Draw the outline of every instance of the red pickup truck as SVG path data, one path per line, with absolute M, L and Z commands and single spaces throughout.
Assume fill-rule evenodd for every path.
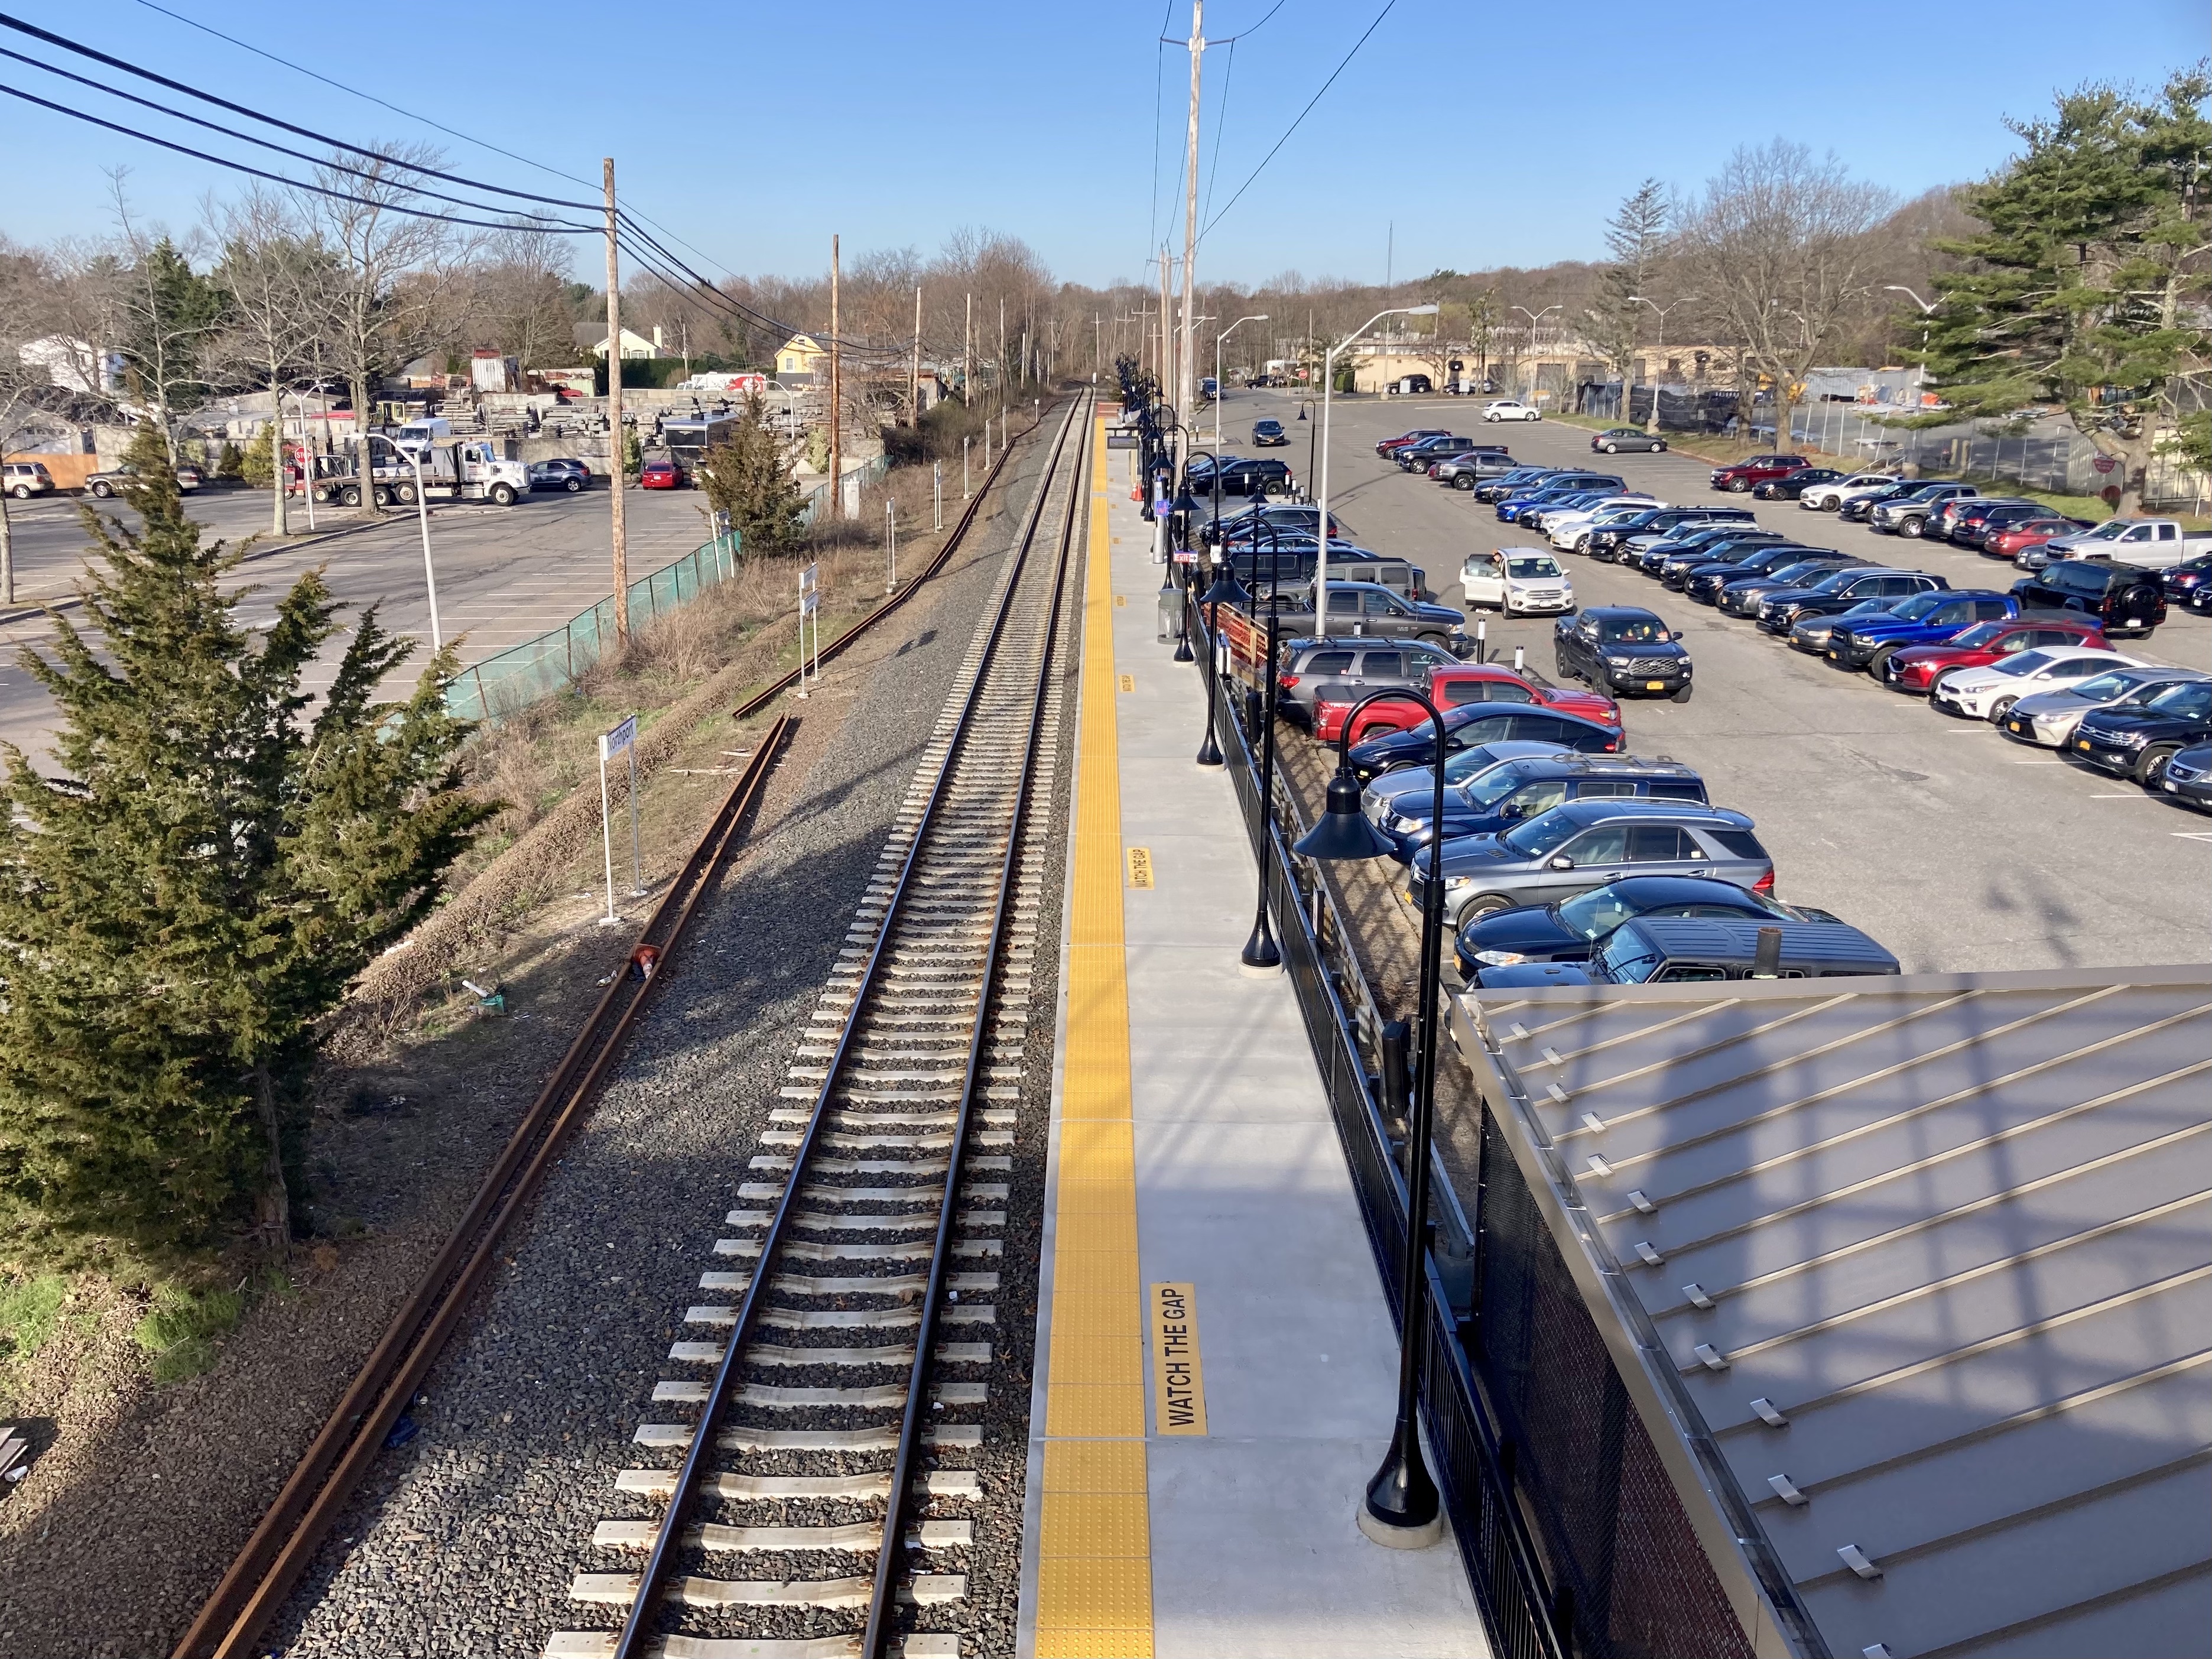
M 1811 463 L 1802 456 L 1783 454 L 1754 455 L 1741 462 L 1712 470 L 1710 486 L 1714 489 L 1747 494 L 1757 485 L 1808 467 Z
M 1501 665 L 1462 665 L 1431 670 L 1425 692 L 1440 708 L 1447 710 L 1474 702 L 1525 705 L 1555 709 L 1620 731 L 1621 713 L 1613 699 L 1578 687 L 1557 686 L 1528 672 L 1516 672 Z M 1359 712 L 1352 737 L 1354 743 L 1425 722 L 1427 715 L 1416 703 L 1378 700 Z M 1316 698 L 1313 733 L 1317 740 L 1332 744 L 1341 735 L 1343 721 L 1357 696 L 1337 700 L 1325 688 Z

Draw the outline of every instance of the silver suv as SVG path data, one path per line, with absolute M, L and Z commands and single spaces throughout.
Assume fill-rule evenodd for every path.
M 18 500 L 27 499 L 33 495 L 52 493 L 56 489 L 52 476 L 41 462 L 4 462 L 4 487 L 5 494 Z
M 1279 709 L 1295 723 L 1310 726 L 1316 688 L 1326 683 L 1356 686 L 1360 695 L 1381 690 L 1425 689 L 1431 667 L 1456 665 L 1459 660 L 1446 649 L 1423 640 L 1370 641 L 1340 635 L 1330 640 L 1303 639 L 1291 641 L 1281 651 L 1278 684 Z
M 1711 875 L 1771 896 L 1774 884 L 1773 860 L 1755 836 L 1753 819 L 1731 810 L 1651 801 L 1651 799 L 1572 800 L 1493 835 L 1478 835 L 1446 842 L 1441 848 L 1446 920 L 1456 929 L 1497 911 L 1529 905 L 1546 906 L 1632 875 Z M 1425 858 L 1414 864 L 1407 890 L 1418 908 L 1423 898 Z

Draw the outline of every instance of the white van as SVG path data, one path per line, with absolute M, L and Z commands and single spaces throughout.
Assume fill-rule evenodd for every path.
M 405 422 L 394 433 L 392 441 L 397 447 L 410 454 L 422 453 L 435 443 L 449 440 L 453 435 L 451 421 L 442 417 L 427 417 Z

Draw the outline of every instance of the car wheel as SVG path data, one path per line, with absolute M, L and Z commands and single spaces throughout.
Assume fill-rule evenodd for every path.
M 377 505 L 380 507 L 389 507 L 392 503 L 392 491 L 387 486 L 379 486 L 374 489 L 374 498 Z
M 29 487 L 23 485 L 17 485 L 10 492 L 16 500 L 25 500 L 28 498 L 31 493 Z
M 1900 647 L 1888 647 L 1877 649 L 1871 656 L 1866 666 L 1868 674 L 1879 684 L 1885 679 L 1887 665 Z
M 1422 633 L 1416 636 L 1422 642 L 1434 645 L 1440 648 L 1449 650 L 1449 636 L 1440 632 L 1430 631 Z
M 398 501 L 403 504 L 412 504 L 416 498 L 416 489 L 412 483 L 403 482 L 396 486 L 394 491 Z
M 565 483 L 565 489 L 570 493 L 580 493 L 585 487 L 585 482 L 581 479 L 572 477 Z
M 1748 493 L 1752 486 L 1747 479 L 1737 478 L 1730 481 L 1729 488 L 1732 493 Z
M 1920 539 L 1925 536 L 1925 520 L 1917 517 L 1907 517 L 1900 521 L 1897 527 L 1897 532 L 1900 537 L 1910 539 Z
M 1603 446 L 1604 453 L 1613 454 L 1618 453 L 1618 444 L 1608 442 Z
M 1455 489 L 1471 492 L 1475 487 L 1472 477 L 1460 477 L 1452 479 L 1452 486 Z
M 2135 775 L 2137 781 L 2148 788 L 2158 788 L 2162 782 L 2169 763 L 2178 749 L 2173 746 L 2162 746 L 2148 749 L 2135 766 Z
M 113 486 L 105 480 L 94 483 L 91 487 L 91 493 L 97 497 L 105 499 L 112 496 L 113 493 Z
M 1691 700 L 1692 693 L 1692 687 L 1687 684 L 1671 695 L 1671 701 L 1679 703 L 1684 703 Z
M 1990 709 L 1987 718 L 1994 725 L 2001 725 L 2014 706 L 2018 699 L 2008 696 L 1998 698 Z
M 1503 895 L 1492 893 L 1479 895 L 1458 911 L 1455 927 L 1462 931 L 1474 922 L 1509 909 L 1518 908 L 1511 899 Z
M 356 507 L 362 505 L 362 497 L 361 490 L 358 486 L 349 486 L 343 490 L 341 497 L 342 504 L 348 507 Z
M 1667 453 L 1668 446 L 1662 441 L 1654 445 L 1652 453 Z

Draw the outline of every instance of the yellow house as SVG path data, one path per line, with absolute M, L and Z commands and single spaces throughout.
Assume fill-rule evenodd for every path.
M 810 336 L 801 333 L 793 335 L 776 353 L 776 374 L 783 380 L 796 376 L 810 381 L 828 357 L 828 350 Z

